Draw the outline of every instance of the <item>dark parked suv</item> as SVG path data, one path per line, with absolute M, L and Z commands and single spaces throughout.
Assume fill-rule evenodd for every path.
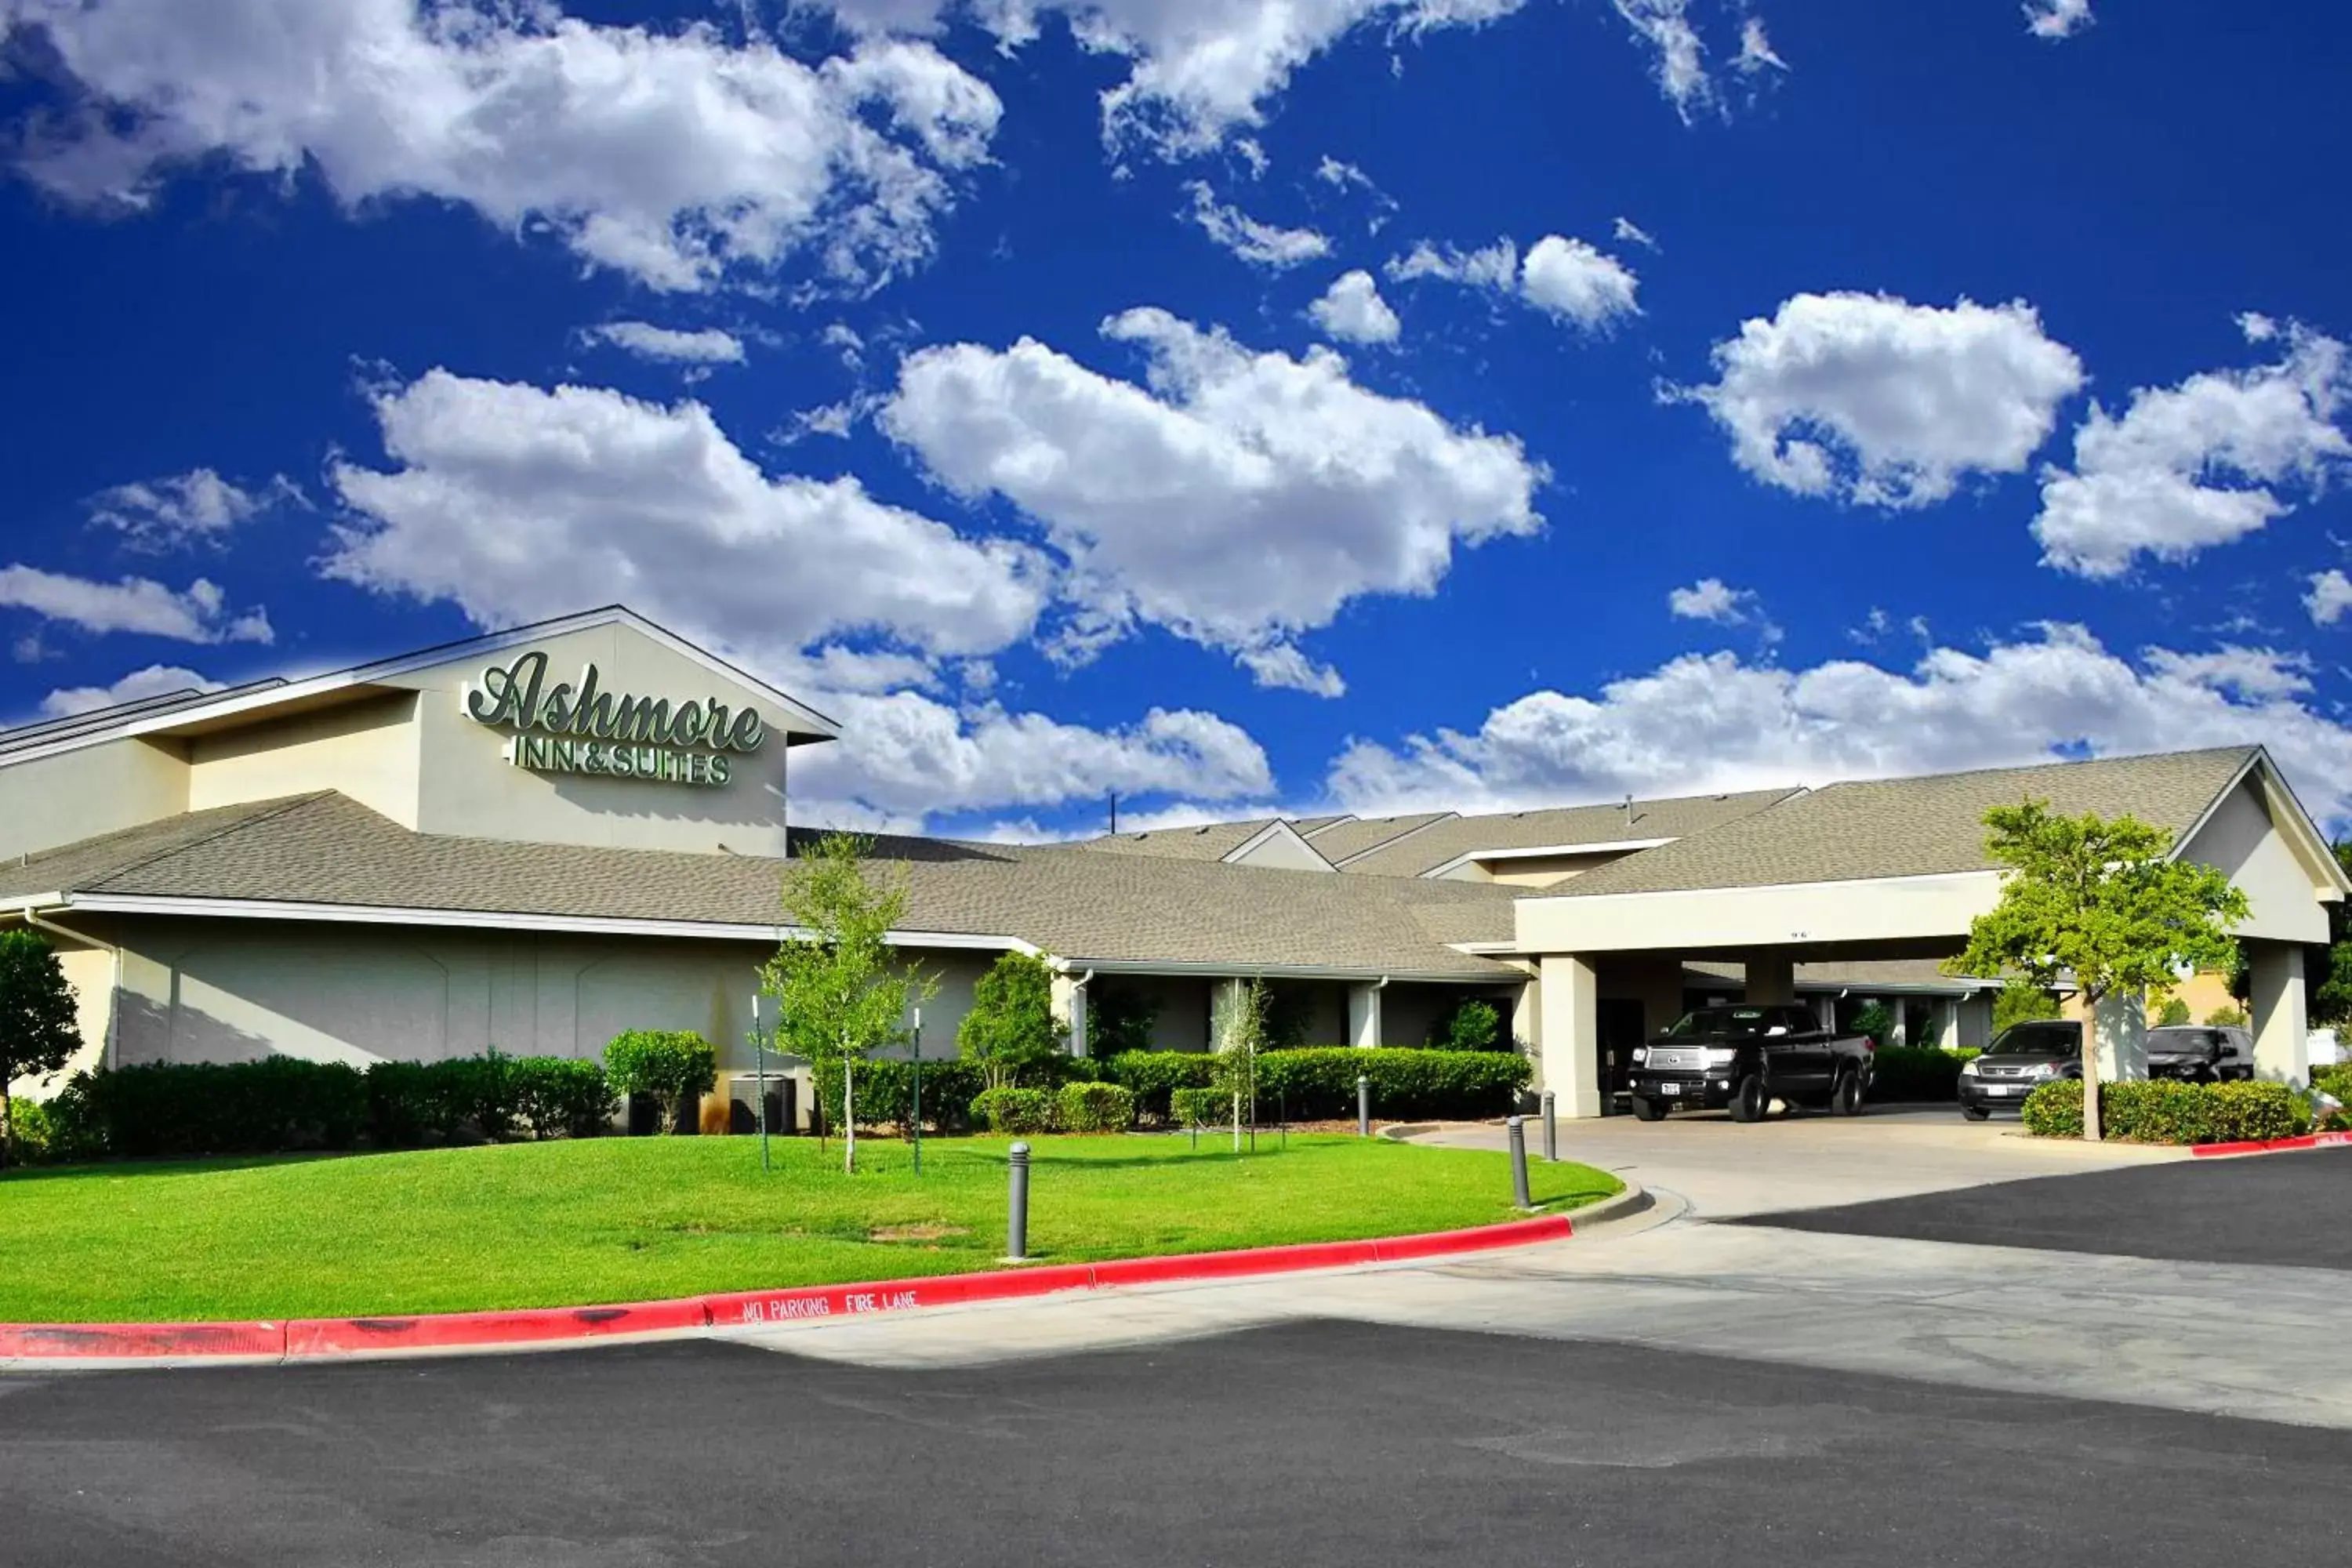
M 2017 1024 L 2000 1034 L 1979 1056 L 1963 1066 L 1958 1081 L 1958 1099 L 1963 1114 L 1970 1120 L 1985 1120 L 1994 1109 L 2018 1109 L 2033 1089 L 2053 1079 L 2082 1078 L 2082 1024 L 2071 1021 L 2047 1020 Z
M 1675 1109 L 1728 1109 L 1735 1121 L 1759 1121 L 1775 1099 L 1791 1106 L 1822 1107 L 1845 1116 L 1859 1112 L 1873 1079 L 1872 1042 L 1861 1036 L 1842 1036 L 1822 1026 L 1810 1009 L 1799 1005 L 1746 1005 L 1701 1008 L 1685 1015 L 1662 1035 L 1633 1051 L 1630 1091 L 1633 1111 L 1639 1121 L 1657 1121 Z

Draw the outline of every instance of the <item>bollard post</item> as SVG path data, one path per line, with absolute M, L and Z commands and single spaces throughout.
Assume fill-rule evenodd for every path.
M 1028 1201 L 1030 1145 L 1024 1142 L 1014 1142 L 1008 1152 L 1009 1196 L 1007 1228 L 1007 1258 L 1018 1261 L 1025 1258 L 1026 1224 Z
M 1514 1191 L 1515 1205 L 1521 1211 L 1531 1210 L 1533 1206 L 1529 1190 L 1524 1123 L 1524 1117 L 1511 1116 L 1507 1122 Z
M 1540 1097 L 1543 1129 L 1544 1157 L 1547 1163 L 1558 1163 L 1555 1092 L 1547 1090 Z
M 1360 1137 L 1370 1136 L 1370 1080 L 1368 1076 L 1360 1074 L 1357 1082 L 1358 1121 Z

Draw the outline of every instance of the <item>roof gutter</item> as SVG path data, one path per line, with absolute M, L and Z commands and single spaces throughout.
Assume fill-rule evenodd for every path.
M 1524 977 L 1497 963 L 1496 967 L 1507 973 L 1492 976 L 1461 971 L 1405 971 L 1310 965 L 1251 964 L 1228 962 L 1190 962 L 1084 959 L 1090 973 L 1097 970 L 1105 974 L 1210 978 L 1216 979 L 1255 978 L 1367 982 L 1384 985 L 1392 979 L 1413 983 L 1480 985 L 1518 984 Z

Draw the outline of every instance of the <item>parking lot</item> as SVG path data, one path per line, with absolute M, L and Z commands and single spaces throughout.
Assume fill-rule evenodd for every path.
M 1652 1124 L 1621 1117 L 1559 1122 L 1559 1155 L 1603 1168 L 1656 1193 L 1683 1199 L 1696 1217 L 1717 1218 L 1869 1202 L 2111 1168 L 2128 1169 L 2186 1160 L 2184 1151 L 2028 1138 L 2013 1118 L 1970 1123 L 1953 1106 L 1868 1108 L 1861 1117 L 1843 1118 L 1817 1113 L 1782 1114 L 1755 1124 L 1736 1124 L 1724 1113 L 1680 1115 Z M 1501 1126 L 1456 1126 L 1428 1135 L 1427 1142 L 1501 1148 L 1507 1137 Z M 1528 1128 L 1531 1152 L 1540 1148 L 1540 1130 L 1531 1120 Z

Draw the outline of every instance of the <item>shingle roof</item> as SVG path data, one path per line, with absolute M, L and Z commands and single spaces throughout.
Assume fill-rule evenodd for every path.
M 1309 840 L 1320 853 L 1335 863 L 1455 815 L 1449 812 L 1430 812 L 1389 817 L 1344 819 L 1314 833 Z
M 1289 818 L 1292 827 L 1303 836 L 1311 834 L 1338 823 L 1351 819 L 1349 814 L 1334 814 L 1330 815 Z
M 1343 868 L 1350 872 L 1418 877 L 1475 852 L 1682 837 L 1762 810 L 1794 792 L 1782 789 L 1738 794 L 1580 806 L 1446 818 L 1369 852 Z
M 1074 961 L 1213 964 L 1240 974 L 1259 967 L 1457 976 L 1468 982 L 1509 982 L 1517 972 L 1444 945 L 1447 942 L 1507 942 L 1513 926 L 1509 890 L 1470 884 L 1367 880 L 1249 867 L 925 839 L 881 839 L 874 853 L 909 889 L 907 930 L 1018 939 Z M 778 922 L 780 861 L 758 858 L 513 842 L 414 833 L 337 794 L 185 816 L 49 852 L 0 870 L 0 889 L 27 894 L 54 891 L 761 926 Z
M 1220 823 L 1102 837 L 1054 847 L 1189 860 L 1218 861 L 1273 825 L 1278 818 L 1265 817 L 1244 821 Z
M 2130 815 L 2179 834 L 2193 826 L 2257 752 L 2252 746 L 1830 785 L 1592 871 L 1543 893 L 1570 898 L 1730 887 L 1749 887 L 1949 873 L 1989 868 L 1983 816 L 1990 807 L 2036 797 L 2066 814 Z

